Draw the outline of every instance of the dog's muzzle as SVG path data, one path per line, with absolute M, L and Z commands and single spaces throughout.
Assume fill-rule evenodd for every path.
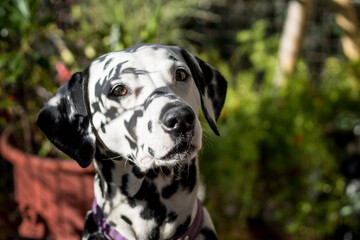
M 181 103 L 169 103 L 163 107 L 159 120 L 162 128 L 169 135 L 173 142 L 174 146 L 165 156 L 160 159 L 164 160 L 171 159 L 176 159 L 180 160 L 185 158 L 191 154 L 194 150 L 192 143 L 195 131 L 196 116 L 192 108 L 185 104 Z

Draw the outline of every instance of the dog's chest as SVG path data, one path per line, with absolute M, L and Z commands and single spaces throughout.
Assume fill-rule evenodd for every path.
M 191 221 L 194 217 L 196 208 L 195 202 L 198 183 L 197 174 L 197 160 L 194 158 L 188 165 L 184 164 L 171 168 L 155 168 L 145 173 L 141 172 L 136 166 L 129 163 L 125 165 L 122 161 L 118 164 L 111 161 L 96 161 L 95 165 L 98 171 L 95 181 L 95 194 L 107 220 L 114 228 L 121 232 L 129 238 L 146 239 L 152 235 L 156 240 L 159 235 L 170 237 L 184 228 L 190 225 Z

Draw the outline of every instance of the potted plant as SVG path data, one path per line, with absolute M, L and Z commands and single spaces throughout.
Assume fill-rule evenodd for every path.
M 93 196 L 93 168 L 82 169 L 75 161 L 63 159 L 67 157 L 60 154 L 42 134 L 35 124 L 38 112 L 52 94 L 70 75 L 70 71 L 65 66 L 72 60 L 72 56 L 56 33 L 58 30 L 55 17 L 50 17 L 51 9 L 43 4 L 38 0 L 19 0 L 11 2 L 3 0 L 0 4 L 0 104 L 0 155 L 13 164 L 13 169 L 15 198 L 22 216 L 22 222 L 18 229 L 18 234 L 22 237 L 43 239 L 49 237 L 54 237 L 58 239 L 78 239 L 82 231 L 84 219 L 86 212 L 90 208 Z

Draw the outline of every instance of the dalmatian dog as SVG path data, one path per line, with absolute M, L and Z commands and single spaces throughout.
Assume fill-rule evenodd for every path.
M 82 72 L 75 73 L 67 83 L 61 86 L 39 114 L 37 124 L 54 145 L 75 160 L 84 168 L 93 162 L 96 172 L 94 183 L 95 199 L 92 207 L 86 217 L 83 239 L 147 239 L 151 240 L 164 239 L 218 239 L 209 213 L 197 198 L 199 182 L 199 171 L 197 153 L 202 145 L 202 129 L 197 115 L 201 108 L 208 123 L 214 132 L 220 136 L 216 123 L 224 104 L 227 86 L 226 81 L 216 69 L 179 47 L 154 44 L 142 44 L 120 51 L 108 53 L 96 59 Z

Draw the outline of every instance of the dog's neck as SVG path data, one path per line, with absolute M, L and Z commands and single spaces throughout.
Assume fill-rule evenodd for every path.
M 170 167 L 161 167 L 153 168 L 145 172 L 141 171 L 135 164 L 130 161 L 124 160 L 101 160 L 98 157 L 94 162 L 97 173 L 95 177 L 95 197 L 106 218 L 107 222 L 121 234 L 128 239 L 168 239 L 184 232 L 192 223 L 196 215 L 197 209 L 197 194 L 199 182 L 198 163 L 197 157 L 186 163 Z

